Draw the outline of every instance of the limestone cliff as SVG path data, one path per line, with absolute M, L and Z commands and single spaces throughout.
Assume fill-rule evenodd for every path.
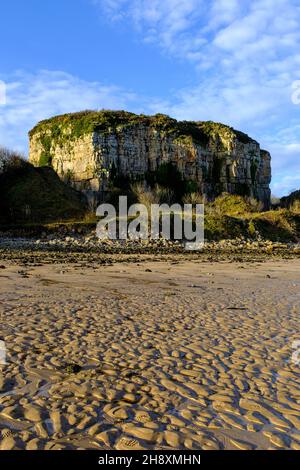
M 199 191 L 211 199 L 223 192 L 253 196 L 268 206 L 270 198 L 269 184 L 271 179 L 270 154 L 260 148 L 259 144 L 245 134 L 222 124 L 210 122 L 199 122 L 177 121 L 167 116 L 159 114 L 154 116 L 137 115 L 122 111 L 85 111 L 85 112 L 63 115 L 39 123 L 30 133 L 30 161 L 37 166 L 52 166 L 62 179 L 69 181 L 81 190 L 101 193 L 109 188 L 109 184 L 115 174 L 128 176 L 131 180 L 142 179 L 150 172 L 155 172 L 163 163 L 172 163 L 177 167 L 185 180 L 193 181 Z

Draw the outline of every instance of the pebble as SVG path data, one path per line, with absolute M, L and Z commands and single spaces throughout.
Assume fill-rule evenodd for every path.
M 16 444 L 16 442 L 13 436 L 9 436 L 2 439 L 0 446 L 0 449 L 3 450 L 12 450 L 15 448 Z

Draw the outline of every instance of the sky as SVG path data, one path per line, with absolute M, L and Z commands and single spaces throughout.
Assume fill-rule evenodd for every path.
M 272 156 L 272 193 L 278 197 L 300 188 L 300 0 L 48 0 L 11 0 L 1 4 L 0 53 L 0 145 L 28 153 L 28 131 L 40 120 L 58 114 L 86 109 L 121 109 L 144 114 L 166 113 L 177 119 L 212 120 L 225 123 L 245 132 L 258 141 Z M 3 100 L 3 84 L 7 93 Z

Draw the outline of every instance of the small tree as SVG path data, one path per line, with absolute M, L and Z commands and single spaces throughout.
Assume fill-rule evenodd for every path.
M 16 152 L 3 147 L 0 147 L 0 174 L 6 173 L 10 170 L 19 168 L 26 164 L 25 157 L 22 155 Z

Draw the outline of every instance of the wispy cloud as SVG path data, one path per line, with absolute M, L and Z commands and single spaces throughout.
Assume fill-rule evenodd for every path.
M 173 98 L 160 103 L 160 109 L 155 105 L 151 107 L 155 111 L 163 111 L 181 119 L 210 119 L 225 122 L 248 132 L 273 151 L 273 165 L 275 181 L 281 178 L 279 172 L 283 158 L 293 174 L 299 176 L 298 184 L 300 188 L 300 135 L 294 136 L 293 141 L 286 140 L 280 141 L 282 133 L 294 128 L 295 120 L 299 120 L 300 106 L 293 105 L 291 98 L 293 81 L 300 78 L 300 5 L 298 0 L 195 0 L 151 0 L 96 0 L 109 19 L 116 21 L 131 21 L 143 41 L 150 41 L 157 45 L 163 52 L 191 64 L 197 72 L 198 79 L 193 86 L 188 88 L 184 85 L 174 93 Z
M 15 73 L 13 77 L 6 77 L 6 104 L 0 107 L 0 144 L 6 146 L 26 152 L 28 147 L 27 132 L 40 120 L 45 119 L 54 115 L 64 113 L 87 109 L 99 109 L 106 108 L 110 109 L 131 108 L 138 109 L 140 101 L 135 94 L 122 89 L 116 86 L 105 86 L 101 83 L 85 81 L 66 73 L 58 71 L 40 71 L 34 74 L 30 74 L 22 72 Z
M 11 77 L 1 77 L 7 84 L 7 106 L 0 106 L 0 142 L 12 148 L 27 149 L 26 133 L 39 120 L 56 114 L 88 108 L 124 108 L 139 112 L 164 112 L 180 119 L 210 120 L 222 121 L 247 132 L 260 141 L 263 147 L 271 150 L 273 158 L 274 189 L 285 191 L 290 181 L 293 188 L 300 185 L 300 148 L 299 123 L 300 107 L 292 103 L 292 83 L 300 78 L 300 0 L 185 0 L 89 0 L 100 7 L 107 19 L 117 26 L 118 21 L 131 22 L 142 41 L 152 42 L 163 53 L 188 64 L 196 74 L 195 82 L 188 88 L 184 82 L 167 97 L 142 97 L 114 85 L 106 86 L 98 82 L 88 82 L 63 72 L 43 71 L 31 74 L 20 72 Z
M 206 16 L 205 2 L 201 0 L 166 0 L 162 1 L 158 0 L 93 0 L 94 3 L 99 5 L 111 21 L 127 20 L 132 21 L 137 30 L 145 41 L 157 43 L 166 51 L 173 55 L 193 58 L 193 51 L 197 52 L 199 48 L 207 40 L 200 34 L 194 34 L 193 28 L 202 17 Z
M 208 62 L 215 64 L 219 62 L 220 53 L 224 55 L 225 51 L 232 54 L 231 60 L 248 60 L 249 55 L 253 57 L 256 63 L 268 56 L 273 60 L 277 52 L 293 53 L 290 48 L 295 46 L 299 40 L 299 18 L 300 6 L 298 0 L 245 0 L 241 2 L 237 0 L 166 0 L 162 2 L 158 0 L 93 0 L 112 21 L 125 20 L 132 21 L 143 39 L 150 40 L 157 43 L 161 47 L 175 55 L 181 55 L 186 59 L 192 59 L 205 65 Z M 214 49 L 217 56 L 207 56 L 208 49 Z M 257 51 L 263 52 L 265 57 L 258 57 Z M 189 52 L 198 54 L 188 54 Z
M 283 195 L 287 195 L 293 191 L 299 190 L 299 180 L 300 176 L 299 173 L 295 175 L 289 174 L 281 175 L 280 178 L 276 178 L 273 182 L 272 189 L 273 189 L 273 193 L 274 195 L 279 197 Z

